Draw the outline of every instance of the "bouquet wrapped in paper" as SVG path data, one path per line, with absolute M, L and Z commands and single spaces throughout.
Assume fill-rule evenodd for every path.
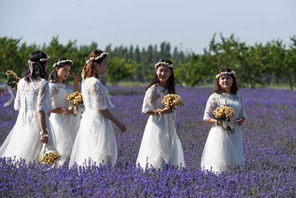
M 70 94 L 67 96 L 67 100 L 69 100 L 72 104 L 72 106 L 68 109 L 72 109 L 73 107 L 74 113 L 75 114 L 77 114 L 78 111 L 82 111 L 82 107 L 80 107 L 80 104 L 83 104 L 83 98 L 81 93 L 77 91 L 75 92 L 74 92 Z
M 162 104 L 164 104 L 166 108 L 173 110 L 174 110 L 179 106 L 183 106 L 184 104 L 182 99 L 179 95 L 173 94 L 169 94 L 165 96 L 162 101 Z
M 214 112 L 214 117 L 219 121 L 221 121 L 222 125 L 223 128 L 228 131 L 232 133 L 234 133 L 234 126 L 230 124 L 231 119 L 234 117 L 235 113 L 235 111 L 229 106 L 219 106 L 221 107 L 217 107 Z
M 61 157 L 59 153 L 55 148 L 48 144 L 45 144 L 44 142 L 43 147 L 39 155 L 39 159 L 42 164 L 51 165 L 52 165 L 58 162 L 58 161 Z

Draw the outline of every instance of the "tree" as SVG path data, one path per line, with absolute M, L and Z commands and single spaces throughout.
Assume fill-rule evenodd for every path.
M 132 76 L 134 72 L 134 69 L 133 64 L 135 64 L 135 62 L 127 63 L 126 64 L 124 59 L 120 59 L 116 57 L 115 57 L 111 59 L 110 59 L 108 64 L 109 66 L 108 72 L 107 75 L 107 80 L 111 82 L 112 85 L 114 85 L 118 83 L 120 81 L 127 78 Z

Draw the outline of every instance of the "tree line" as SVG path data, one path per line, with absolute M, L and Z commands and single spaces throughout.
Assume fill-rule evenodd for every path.
M 132 45 L 128 47 L 125 46 L 113 47 L 109 45 L 104 49 L 100 49 L 109 53 L 109 68 L 106 77 L 108 82 L 112 84 L 116 84 L 120 81 L 142 82 L 146 83 L 150 81 L 154 72 L 154 64 L 161 58 L 168 58 L 172 60 L 175 66 L 175 78 L 177 83 L 188 86 L 197 86 L 215 82 L 215 76 L 221 67 L 229 67 L 236 71 L 236 75 L 240 86 L 254 88 L 261 86 L 269 86 L 275 84 L 289 84 L 291 91 L 295 83 L 296 57 L 296 36 L 290 37 L 291 44 L 287 45 L 281 40 L 273 40 L 264 44 L 260 43 L 253 45 L 247 45 L 246 42 L 242 42 L 232 34 L 228 39 L 221 34 L 218 36 L 214 34 L 208 46 L 204 48 L 203 54 L 199 54 L 184 52 L 176 47 L 172 48 L 169 42 L 163 42 L 159 45 L 151 45 L 141 48 Z M 58 37 L 53 37 L 49 44 L 43 44 L 41 47 L 35 44 L 29 45 L 19 39 L 4 37 L 0 37 L 0 65 L 1 63 L 0 75 L 5 78 L 5 72 L 10 69 L 14 71 L 21 77 L 28 70 L 27 63 L 30 53 L 37 50 L 41 50 L 47 53 L 51 58 L 48 65 L 52 65 L 58 58 L 66 57 L 75 61 L 71 69 L 75 72 L 80 72 L 86 60 L 89 53 L 93 50 L 98 48 L 98 44 L 94 42 L 89 45 L 83 45 L 77 46 L 76 41 L 69 41 L 64 45 L 59 42 Z

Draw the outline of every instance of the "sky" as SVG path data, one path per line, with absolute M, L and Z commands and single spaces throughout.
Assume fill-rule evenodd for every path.
M 77 46 L 84 45 L 89 45 L 93 42 L 98 43 L 98 49 L 103 49 L 110 44 L 112 48 L 121 46 L 128 47 L 132 45 L 146 48 L 150 45 L 159 45 L 163 42 L 169 42 L 172 48 L 176 47 L 185 52 L 202 53 L 204 48 L 208 47 L 213 35 L 217 33 L 216 40 L 220 38 L 220 33 L 227 38 L 232 34 L 241 41 L 249 45 L 257 43 L 264 43 L 274 40 L 281 40 L 289 46 L 291 37 L 296 35 L 296 0 L 290 0 L 104 0 L 0 0 L 0 37 L 5 37 L 21 39 L 21 43 L 42 45 L 49 44 L 53 37 L 57 36 L 60 43 L 65 44 L 76 40 Z

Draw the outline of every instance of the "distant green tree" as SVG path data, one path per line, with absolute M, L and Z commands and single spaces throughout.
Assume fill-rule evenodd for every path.
M 113 85 L 117 84 L 120 81 L 127 78 L 132 76 L 134 73 L 134 68 L 133 64 L 137 64 L 135 62 L 125 63 L 125 61 L 124 59 L 120 59 L 116 57 L 115 57 L 111 59 L 110 59 L 108 64 L 109 68 L 107 74 L 107 80 Z
M 0 37 L 0 62 L 1 66 L 0 70 L 2 74 L 2 76 L 6 78 L 6 76 L 5 74 L 7 70 L 12 70 L 18 75 L 20 75 L 23 67 L 24 67 L 23 61 L 21 58 L 22 56 L 20 55 L 19 48 L 18 46 L 21 40 L 22 39 L 16 39 L 4 37 Z

